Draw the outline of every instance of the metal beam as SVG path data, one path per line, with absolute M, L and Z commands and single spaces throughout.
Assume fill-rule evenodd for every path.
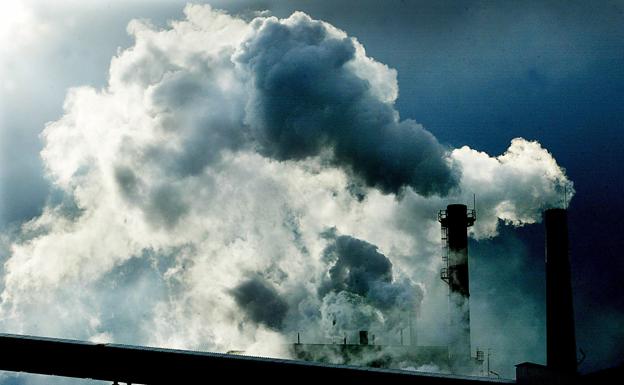
M 291 384 L 299 380 L 333 382 L 343 385 L 390 384 L 453 384 L 460 385 L 494 383 L 515 383 L 508 380 L 494 380 L 483 378 L 443 375 L 393 370 L 322 364 L 298 361 L 180 350 L 110 344 L 99 344 L 88 342 L 19 335 L 0 334 L 0 370 L 89 379 L 151 385 L 197 383 L 197 379 L 204 379 L 206 383 L 220 381 L 239 382 L 251 377 L 259 381 L 269 381 L 273 384 Z

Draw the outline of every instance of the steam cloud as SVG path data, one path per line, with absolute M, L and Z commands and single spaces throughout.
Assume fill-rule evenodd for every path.
M 456 185 L 456 175 L 446 160 L 445 150 L 431 134 L 413 121 L 400 121 L 393 104 L 398 94 L 395 72 L 365 56 L 364 48 L 354 39 L 324 23 L 312 20 L 305 14 L 295 13 L 285 22 L 274 18 L 258 19 L 251 23 L 252 37 L 247 39 L 234 59 L 246 69 L 251 79 L 252 95 L 247 104 L 247 117 L 262 154 L 281 160 L 306 158 L 329 150 L 331 162 L 352 172 L 368 185 L 389 193 L 396 193 L 402 187 L 408 185 L 416 192 L 427 195 L 447 192 Z
M 283 320 L 288 307 L 287 303 L 280 297 L 276 290 L 260 280 L 256 279 L 251 279 L 242 283 L 231 291 L 238 305 L 249 317 L 251 321 L 263 324 L 270 328 L 279 330 L 282 326 Z
M 43 157 L 49 177 L 57 190 L 40 216 L 23 225 L 19 233 L 5 241 L 0 320 L 2 331 L 84 339 L 219 351 L 242 349 L 252 354 L 285 356 L 284 346 L 299 331 L 311 342 L 325 342 L 362 328 L 378 331 L 381 343 L 395 339 L 409 309 L 427 315 L 426 297 L 439 289 L 439 227 L 436 210 L 477 193 L 479 218 L 473 230 L 476 238 L 495 237 L 500 220 L 518 226 L 538 221 L 542 208 L 558 204 L 564 187 L 572 195 L 572 185 L 551 155 L 536 142 L 515 138 L 506 153 L 496 158 L 469 148 L 447 149 L 414 120 L 401 120 L 394 106 L 398 91 L 395 71 L 367 56 L 361 43 L 332 26 L 297 12 L 286 19 L 259 17 L 250 22 L 204 6 L 190 5 L 185 8 L 186 18 L 160 30 L 141 20 L 127 26 L 136 43 L 112 59 L 107 88 L 77 87 L 67 92 L 63 117 L 45 127 Z
M 399 326 L 406 327 L 407 319 L 419 306 L 423 295 L 421 287 L 416 285 L 407 278 L 394 276 L 391 261 L 377 250 L 376 246 L 362 240 L 343 235 L 337 236 L 333 228 L 324 235 L 332 241 L 323 252 L 322 260 L 328 264 L 328 270 L 324 280 L 319 288 L 319 295 L 322 299 L 325 310 L 325 324 L 331 319 L 331 326 L 326 329 L 338 331 L 334 336 L 341 337 L 340 333 L 348 332 L 353 335 L 360 330 L 396 331 Z

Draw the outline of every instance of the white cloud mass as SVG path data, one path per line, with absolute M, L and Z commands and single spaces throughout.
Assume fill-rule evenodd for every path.
M 23 225 L 19 234 L 7 241 L 0 311 L 2 331 L 214 351 L 242 350 L 255 355 L 285 356 L 283 344 L 293 341 L 298 331 L 309 341 L 322 342 L 367 327 L 377 331 L 381 343 L 394 339 L 408 307 L 427 316 L 426 297 L 439 288 L 440 236 L 436 213 L 450 202 L 471 202 L 473 192 L 477 197 L 478 220 L 472 230 L 474 238 L 496 237 L 499 220 L 517 226 L 539 222 L 543 208 L 560 205 L 564 187 L 572 197 L 574 187 L 549 152 L 535 142 L 515 138 L 505 153 L 495 158 L 467 147 L 449 150 L 413 120 L 401 120 L 393 104 L 398 96 L 397 72 L 367 56 L 363 46 L 343 31 L 298 12 L 285 19 L 261 16 L 249 22 L 206 6 L 187 5 L 184 19 L 159 30 L 146 21 L 133 20 L 128 27 L 136 42 L 113 58 L 106 88 L 78 87 L 68 91 L 62 118 L 47 125 L 42 135 L 45 145 L 41 154 L 48 175 L 62 199 L 51 200 L 40 216 Z

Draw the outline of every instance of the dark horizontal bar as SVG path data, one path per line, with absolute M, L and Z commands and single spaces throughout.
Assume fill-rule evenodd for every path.
M 515 383 L 511 381 L 483 378 L 445 375 L 395 370 L 322 364 L 301 361 L 168 349 L 111 344 L 99 344 L 88 342 L 19 335 L 0 334 L 0 370 L 110 381 L 156 385 L 165 384 L 196 383 L 197 379 L 224 379 L 235 382 L 251 377 L 261 381 L 269 381 L 273 384 L 292 384 L 295 380 L 339 382 L 343 385 L 390 384 L 454 384 Z

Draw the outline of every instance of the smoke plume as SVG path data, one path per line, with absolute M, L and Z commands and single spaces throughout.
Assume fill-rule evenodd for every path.
M 447 317 L 439 310 L 447 306 L 438 274 L 440 237 L 436 213 L 450 202 L 466 202 L 476 192 L 478 215 L 473 237 L 494 238 L 500 221 L 516 226 L 538 222 L 542 208 L 559 204 L 564 187 L 572 196 L 572 184 L 550 154 L 536 142 L 515 138 L 506 153 L 496 157 L 465 147 L 453 150 L 440 144 L 433 135 L 412 120 L 401 120 L 393 104 L 399 94 L 395 71 L 367 56 L 363 46 L 343 31 L 298 12 L 285 19 L 261 16 L 249 22 L 207 6 L 187 5 L 184 18 L 160 29 L 137 19 L 127 27 L 136 42 L 111 59 L 108 85 L 100 90 L 86 86 L 69 89 L 61 118 L 46 125 L 42 135 L 45 145 L 41 155 L 55 192 L 40 216 L 22 225 L 19 232 L 4 235 L 0 327 L 6 332 L 216 351 L 245 350 L 248 354 L 287 356 L 286 346 L 299 331 L 307 342 L 327 342 L 364 328 L 377 331 L 380 343 L 395 343 L 409 311 L 421 314 L 421 334 L 435 339 Z
M 394 273 L 391 261 L 378 251 L 377 247 L 367 242 L 345 235 L 337 235 L 333 229 L 323 235 L 331 240 L 323 252 L 322 259 L 329 266 L 318 290 L 319 296 L 322 299 L 327 330 L 334 332 L 334 337 L 347 333 L 352 336 L 361 330 L 373 330 L 386 335 L 398 335 L 399 329 L 407 326 L 408 317 L 418 309 L 423 295 L 422 288 L 406 277 Z
M 398 95 L 396 72 L 366 56 L 363 46 L 353 38 L 325 23 L 313 20 L 303 13 L 295 13 L 285 22 L 274 18 L 256 19 L 251 23 L 252 33 L 243 43 L 234 58 L 246 71 L 250 78 L 251 96 L 247 103 L 247 121 L 261 153 L 279 160 L 300 159 L 328 152 L 330 163 L 345 168 L 368 185 L 389 193 L 397 193 L 403 186 L 409 186 L 419 194 L 445 194 L 457 184 L 456 172 L 447 160 L 446 151 L 431 134 L 413 121 L 400 121 L 393 104 Z

